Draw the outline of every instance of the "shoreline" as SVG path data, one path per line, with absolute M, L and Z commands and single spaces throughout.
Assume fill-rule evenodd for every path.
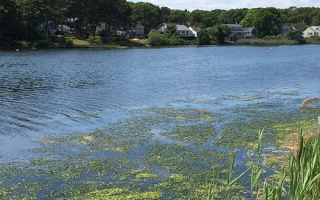
M 97 46 L 85 45 L 63 46 L 52 46 L 44 48 L 36 48 L 16 47 L 12 47 L 6 48 L 0 47 L 0 51 L 20 51 L 35 50 L 39 50 L 60 49 L 104 49 L 108 50 L 119 49 L 125 49 L 146 48 L 164 48 L 183 47 L 187 46 L 190 47 L 194 46 L 198 47 L 217 46 L 269 46 L 279 46 L 286 45 L 284 46 L 290 45 L 294 46 L 295 45 L 302 45 L 300 44 L 284 44 L 286 43 L 280 44 L 266 44 L 262 45 L 252 44 L 237 44 L 228 42 L 228 43 L 221 45 L 193 45 L 195 44 L 189 45 L 181 45 L 165 46 L 167 45 L 161 46 L 140 45 L 101 45 Z M 306 43 L 308 44 L 303 44 L 306 45 L 319 45 L 316 43 Z

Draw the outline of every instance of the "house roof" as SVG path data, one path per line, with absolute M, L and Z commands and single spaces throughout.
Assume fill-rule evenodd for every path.
M 184 25 L 177 25 L 176 24 L 177 30 L 182 31 L 189 31 L 191 30 Z
M 136 26 L 136 28 L 144 28 L 146 26 L 141 25 L 143 24 L 138 23 Z
M 254 27 L 246 27 L 241 29 L 244 31 L 250 31 L 250 32 L 256 28 Z
M 159 26 L 159 29 L 165 30 L 164 29 L 163 27 L 172 26 L 170 25 L 175 25 L 178 31 L 190 31 L 190 30 L 187 26 L 178 24 L 179 23 L 163 22 L 165 23 L 161 23 Z
M 227 26 L 233 31 L 243 31 L 243 29 L 241 25 L 237 24 L 224 24 Z
M 319 32 L 320 28 L 320 26 L 311 26 L 307 28 L 310 29 L 315 32 Z M 317 29 L 318 27 L 318 31 Z

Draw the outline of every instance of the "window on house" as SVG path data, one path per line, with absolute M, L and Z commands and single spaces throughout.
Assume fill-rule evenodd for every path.
M 50 35 L 53 36 L 55 35 L 55 30 L 50 30 Z
M 187 32 L 185 31 L 181 31 L 182 34 L 185 34 Z
M 316 28 L 316 30 L 319 30 L 319 28 Z

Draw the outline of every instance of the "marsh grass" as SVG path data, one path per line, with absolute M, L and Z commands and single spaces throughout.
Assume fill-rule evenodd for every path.
M 315 136 L 308 139 L 308 140 L 304 141 L 304 137 L 301 130 L 299 142 L 299 146 L 297 154 L 292 153 L 289 158 L 289 165 L 290 189 L 289 191 L 290 199 L 298 200 L 307 199 L 320 199 L 320 194 L 319 190 L 320 184 L 320 140 L 319 136 Z
M 261 149 L 263 130 L 259 132 L 258 143 L 255 161 L 253 162 L 252 166 L 248 167 L 244 172 L 232 180 L 231 179 L 233 172 L 234 162 L 235 156 L 232 157 L 230 167 L 227 176 L 227 184 L 223 199 L 236 199 L 240 191 L 238 190 L 230 190 L 234 184 L 242 178 L 245 178 L 245 174 L 250 170 L 251 196 L 254 199 L 277 200 L 283 199 L 300 200 L 313 200 L 320 199 L 320 137 L 317 135 L 312 136 L 307 139 L 305 139 L 302 131 L 300 131 L 297 152 L 291 152 L 288 156 L 288 167 L 280 169 L 277 173 L 276 178 L 263 177 L 263 168 L 261 160 Z M 211 185 L 207 190 L 206 200 L 218 199 L 222 197 L 217 196 L 219 190 L 218 183 L 214 178 Z
M 241 39 L 236 41 L 235 44 L 238 45 L 247 45 L 264 46 L 268 46 L 273 45 L 271 46 L 280 45 L 292 45 L 296 44 L 296 42 L 292 40 L 289 40 L 285 38 L 281 39 L 274 39 L 270 40 L 262 39 Z

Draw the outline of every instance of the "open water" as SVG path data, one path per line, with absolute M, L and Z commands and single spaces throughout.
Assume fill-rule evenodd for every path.
M 265 100 L 282 99 L 283 105 L 269 105 L 270 109 L 281 106 L 285 109 L 298 109 L 299 104 L 291 104 L 286 108 L 286 102 L 295 102 L 311 97 L 320 97 L 320 45 L 304 45 L 302 46 L 278 46 L 271 50 L 267 47 L 230 46 L 226 47 L 211 46 L 205 47 L 189 47 L 109 50 L 89 50 L 85 49 L 65 50 L 47 50 L 8 52 L 0 52 L 0 163 L 5 163 L 11 161 L 26 161 L 32 158 L 33 154 L 26 150 L 34 148 L 40 145 L 36 141 L 46 136 L 55 136 L 72 134 L 78 131 L 87 132 L 130 116 L 130 111 L 141 108 L 190 107 L 196 107 L 204 109 L 219 109 L 234 106 L 236 101 L 230 102 L 222 102 L 211 107 L 203 108 L 201 104 L 193 103 L 203 100 L 217 100 L 227 96 L 265 95 Z

